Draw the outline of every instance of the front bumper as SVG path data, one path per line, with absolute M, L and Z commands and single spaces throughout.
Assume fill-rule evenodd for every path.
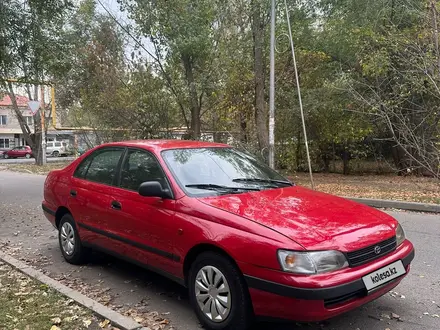
M 409 241 L 405 241 L 396 251 L 368 264 L 323 276 L 317 281 L 309 281 L 308 285 L 313 287 L 307 287 L 285 283 L 281 283 L 253 276 L 245 275 L 251 296 L 255 314 L 259 316 L 308 322 L 319 321 L 333 317 L 358 307 L 381 296 L 398 285 L 410 270 L 410 264 L 414 258 L 415 254 L 413 246 Z M 402 260 L 406 274 L 370 291 L 367 290 L 363 282 L 362 277 L 373 271 L 398 260 Z M 278 272 L 281 276 L 281 281 L 285 282 L 289 277 L 304 283 L 314 277 L 288 275 Z

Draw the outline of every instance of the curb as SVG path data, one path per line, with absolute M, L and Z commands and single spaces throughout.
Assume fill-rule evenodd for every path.
M 344 198 L 363 204 L 373 207 L 380 208 L 392 208 L 410 211 L 426 212 L 433 213 L 440 213 L 440 204 L 433 204 L 410 202 L 400 201 L 375 199 L 361 198 L 344 197 Z
M 144 327 L 130 318 L 122 315 L 99 303 L 89 298 L 77 291 L 72 289 L 53 279 L 45 275 L 41 272 L 26 264 L 0 251 L 0 260 L 8 264 L 34 279 L 39 281 L 67 297 L 73 300 L 77 303 L 89 309 L 101 317 L 110 321 L 112 325 L 124 330 L 151 330 Z

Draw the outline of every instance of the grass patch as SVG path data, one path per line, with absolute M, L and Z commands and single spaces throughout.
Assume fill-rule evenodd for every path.
M 43 166 L 38 166 L 35 164 L 6 164 L 2 165 L 6 170 L 25 173 L 33 174 L 46 175 L 51 171 L 57 169 L 61 169 L 67 166 L 67 165 L 71 163 L 68 160 L 67 162 L 63 162 L 49 163 Z
M 89 310 L 77 304 L 45 285 L 32 279 L 10 266 L 0 261 L 0 330 L 7 330 L 11 329 L 37 330 L 50 329 L 54 330 L 65 329 L 73 330 L 80 329 L 100 329 L 105 328 L 110 329 L 107 321 L 100 323 L 100 320 Z
M 341 196 L 380 199 L 398 200 L 407 201 L 440 204 L 440 181 L 436 179 L 423 177 L 401 177 L 394 175 L 352 175 L 346 176 L 338 174 L 326 174 L 318 173 L 314 174 L 315 188 L 320 191 Z M 310 187 L 309 175 L 306 173 L 297 173 L 289 178 L 299 185 Z

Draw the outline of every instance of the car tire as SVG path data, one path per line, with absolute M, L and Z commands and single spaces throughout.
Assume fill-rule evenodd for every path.
M 59 152 L 58 151 L 54 151 L 52 155 L 55 157 L 59 157 Z
M 87 249 L 82 245 L 77 229 L 75 222 L 73 218 L 70 214 L 65 214 L 62 218 L 59 225 L 59 232 L 58 236 L 59 240 L 59 245 L 64 258 L 67 262 L 76 265 L 84 263 L 88 254 Z
M 188 279 L 189 296 L 191 303 L 200 322 L 206 329 L 217 330 L 244 330 L 249 328 L 253 320 L 253 313 L 252 306 L 248 289 L 242 274 L 233 262 L 226 257 L 216 252 L 204 252 L 198 256 L 191 266 Z M 207 310 L 212 311 L 211 316 L 207 315 Z M 215 273 L 210 280 L 208 275 Z M 204 312 L 201 308 L 206 308 Z
M 31 157 L 31 155 L 30 154 L 26 154 L 25 157 L 25 158 L 30 159 Z
M 4 156 L 4 159 L 8 159 L 9 157 L 6 153 Z

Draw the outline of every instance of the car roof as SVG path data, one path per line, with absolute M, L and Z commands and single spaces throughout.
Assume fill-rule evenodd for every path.
M 100 146 L 115 146 L 138 147 L 147 147 L 152 148 L 158 151 L 173 149 L 182 149 L 199 148 L 230 147 L 230 146 L 226 144 L 209 142 L 188 140 L 142 140 L 124 141 L 112 143 L 104 144 Z

